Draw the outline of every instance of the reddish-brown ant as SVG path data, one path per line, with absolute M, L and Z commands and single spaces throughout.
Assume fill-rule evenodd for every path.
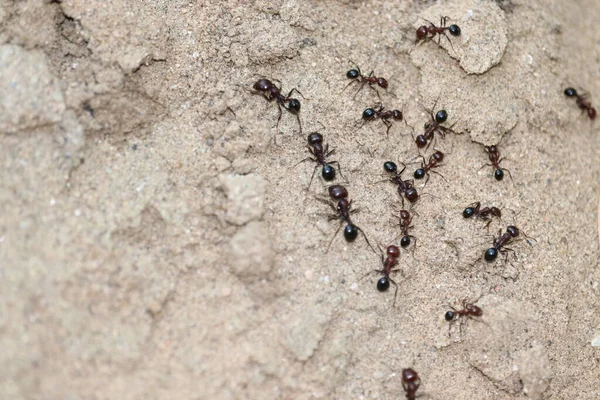
M 505 247 L 506 244 L 510 242 L 515 238 L 519 236 L 520 232 L 518 228 L 512 225 L 507 227 L 506 232 L 503 234 L 501 228 L 498 233 L 499 236 L 493 240 L 493 247 L 487 249 L 484 255 L 485 261 L 490 262 L 494 261 L 496 259 L 499 252 L 505 253 L 509 251 L 514 252 L 514 250 Z
M 404 201 L 402 195 L 411 203 L 415 203 L 419 199 L 419 195 L 417 191 L 414 187 L 414 180 L 403 180 L 401 174 L 407 167 L 403 164 L 402 170 L 398 172 L 397 164 L 391 161 L 386 161 L 383 166 L 386 172 L 393 175 L 388 180 L 398 186 L 398 192 L 402 200 L 403 205 Z
M 379 108 L 376 110 L 373 108 L 368 108 L 363 111 L 362 116 L 363 121 L 370 121 L 374 120 L 378 118 L 382 120 L 382 122 L 387 126 L 386 133 L 387 136 L 392 125 L 392 120 L 400 121 L 403 120 L 403 115 L 401 111 L 396 109 L 384 111 L 384 107 L 380 104 Z
M 350 215 L 358 211 L 358 209 L 351 210 L 352 201 L 347 199 L 348 195 L 348 191 L 344 186 L 338 185 L 333 185 L 328 187 L 329 196 L 333 202 L 322 199 L 317 197 L 317 200 L 329 205 L 333 210 L 334 214 L 329 216 L 329 220 L 340 219 L 340 224 L 328 245 L 327 250 L 328 251 L 334 239 L 344 223 L 346 224 L 344 231 L 344 237 L 347 242 L 353 242 L 357 237 L 359 232 L 362 234 L 370 248 L 375 252 L 366 235 L 360 227 L 352 223 Z
M 427 176 L 425 183 L 426 185 L 430 176 L 429 172 L 435 173 L 443 177 L 443 176 L 436 171 L 432 170 L 434 168 L 439 167 L 441 162 L 443 162 L 444 158 L 444 154 L 440 151 L 436 150 L 430 157 L 428 162 L 426 164 L 424 157 L 421 156 L 422 160 L 421 168 L 418 168 L 414 173 L 414 179 L 421 179 L 426 176 Z
M 279 109 L 279 113 L 277 121 L 277 129 L 279 129 L 279 125 L 282 115 L 282 107 L 296 116 L 299 124 L 300 132 L 302 132 L 302 127 L 299 115 L 301 105 L 299 100 L 290 97 L 295 91 L 303 97 L 304 97 L 295 87 L 285 97 L 281 92 L 281 88 L 279 88 L 269 80 L 261 77 L 253 86 L 254 90 L 261 94 L 269 101 L 276 100 Z
M 481 317 L 483 314 L 483 310 L 479 307 L 475 305 L 477 300 L 471 303 L 468 302 L 467 299 L 463 299 L 461 303 L 462 309 L 457 309 L 450 305 L 448 306 L 453 310 L 445 312 L 445 320 L 451 323 L 456 321 L 457 319 L 465 317 L 470 318 L 477 317 Z M 464 319 L 463 318 L 459 327 L 462 335 L 462 327 Z
M 361 84 L 354 96 L 355 97 L 366 84 L 377 93 L 378 97 L 381 98 L 377 89 L 373 86 L 376 85 L 386 90 L 387 90 L 388 86 L 388 82 L 385 78 L 381 77 L 377 77 L 373 75 L 373 71 L 370 72 L 368 76 L 364 76 L 361 72 L 360 68 L 358 67 L 348 70 L 346 74 L 347 78 L 351 79 L 351 82 L 346 85 L 342 92 L 353 83 L 357 83 Z
M 501 220 L 501 210 L 494 206 L 488 207 L 488 206 L 481 208 L 481 202 L 476 202 L 471 204 L 464 209 L 463 214 L 463 218 L 469 218 L 473 217 L 473 216 L 482 220 L 487 221 L 486 228 L 489 226 L 492 221 L 492 217 L 496 217 Z
M 485 151 L 488 153 L 488 156 L 491 163 L 483 165 L 480 169 L 481 169 L 487 166 L 491 166 L 495 169 L 494 174 L 495 179 L 499 181 L 503 179 L 504 175 L 504 171 L 508 172 L 509 175 L 512 181 L 513 179 L 510 170 L 503 168 L 499 166 L 500 162 L 505 158 L 501 158 L 499 150 L 497 145 L 493 145 L 489 146 L 484 146 Z
M 569 97 L 576 97 L 576 104 L 582 111 L 586 113 L 591 120 L 595 120 L 597 113 L 595 108 L 591 104 L 589 100 L 589 93 L 578 94 L 574 88 L 567 88 L 564 92 L 565 95 Z
M 390 286 L 390 282 L 395 286 L 395 290 L 394 301 L 393 305 L 395 306 L 396 298 L 397 294 L 398 286 L 394 280 L 390 276 L 391 272 L 399 271 L 399 269 L 391 269 L 397 265 L 400 254 L 400 249 L 394 245 L 389 245 L 386 250 L 386 258 L 382 253 L 381 255 L 383 267 L 381 270 L 375 270 L 371 271 L 364 276 L 366 276 L 374 272 L 379 273 L 385 275 L 379 279 L 377 283 L 377 287 L 378 291 L 383 292 L 388 290 Z
M 307 190 L 310 188 L 315 173 L 319 166 L 322 166 L 321 175 L 325 181 L 331 181 L 335 179 L 336 171 L 333 165 L 336 165 L 341 175 L 341 168 L 338 161 L 331 161 L 327 162 L 326 158 L 333 154 L 335 150 L 333 148 L 330 152 L 328 144 L 323 145 L 323 135 L 317 132 L 314 132 L 308 135 L 308 144 L 307 146 L 308 150 L 313 157 L 308 157 L 302 160 L 298 163 L 296 165 L 306 161 L 313 161 L 317 164 L 314 169 Z
M 425 129 L 424 133 L 419 135 L 415 138 L 415 142 L 419 148 L 422 148 L 428 145 L 428 144 L 434 137 L 436 133 L 444 138 L 447 133 L 456 133 L 452 128 L 456 122 L 449 127 L 445 127 L 440 124 L 444 123 L 448 119 L 448 114 L 446 110 L 439 110 L 434 116 L 433 109 L 426 109 L 430 114 L 431 120 L 425 124 Z
M 412 229 L 413 227 L 411 224 L 413 218 L 409 211 L 404 209 L 399 211 L 399 215 L 392 214 L 394 217 L 398 218 L 399 222 L 398 224 L 401 232 L 398 236 L 402 236 L 400 242 L 400 246 L 404 248 L 408 247 L 411 243 L 411 238 L 414 239 L 415 245 L 416 247 L 417 238 L 414 236 L 409 234 L 409 229 Z
M 440 27 L 436 26 L 430 21 L 426 20 L 429 24 L 429 26 L 425 25 L 420 26 L 416 31 L 416 39 L 415 44 L 419 42 L 424 43 L 432 40 L 438 34 L 438 46 L 440 43 L 440 39 L 442 35 L 445 36 L 453 48 L 452 42 L 445 32 L 448 31 L 451 35 L 456 37 L 461 34 L 461 30 L 459 26 L 455 24 L 446 27 L 446 23 L 450 18 L 446 16 L 440 18 Z
M 403 388 L 406 393 L 406 400 L 416 400 L 416 393 L 421 383 L 420 377 L 418 375 L 416 371 L 411 368 L 407 368 L 402 370 L 402 382 Z

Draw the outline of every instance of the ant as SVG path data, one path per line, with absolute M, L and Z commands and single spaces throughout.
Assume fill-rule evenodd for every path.
M 401 111 L 396 109 L 384 111 L 384 107 L 380 104 L 379 108 L 376 110 L 372 108 L 368 108 L 363 111 L 362 116 L 363 121 L 371 121 L 380 118 L 385 125 L 387 126 L 386 135 L 389 135 L 389 131 L 392 125 L 391 119 L 399 121 L 403 120 L 403 115 Z
M 404 164 L 402 169 L 399 173 L 396 163 L 391 161 L 386 161 L 383 166 L 385 171 L 390 174 L 394 174 L 388 180 L 398 186 L 398 192 L 402 200 L 402 204 L 404 201 L 402 195 L 403 194 L 410 203 L 415 203 L 419 199 L 419 195 L 417 191 L 414 187 L 414 180 L 403 180 L 401 176 L 402 172 L 407 168 Z
M 347 242 L 353 242 L 357 237 L 359 232 L 361 232 L 369 246 L 375 252 L 366 235 L 361 228 L 352 223 L 350 215 L 358 211 L 358 209 L 352 210 L 351 207 L 352 201 L 347 199 L 348 195 L 348 191 L 344 186 L 338 185 L 333 185 L 328 187 L 328 192 L 332 202 L 319 198 L 317 200 L 329 205 L 333 209 L 334 214 L 329 216 L 329 220 L 340 219 L 340 224 L 328 245 L 327 250 L 328 251 L 334 239 L 344 223 L 346 223 L 344 230 L 344 237 Z
M 495 206 L 489 207 L 485 207 L 481 208 L 481 202 L 476 202 L 471 204 L 464 209 L 463 214 L 463 218 L 470 218 L 474 216 L 487 222 L 486 227 L 487 229 L 492 221 L 492 217 L 496 217 L 501 219 L 501 210 Z
M 509 175 L 512 181 L 513 179 L 510 170 L 503 168 L 499 166 L 500 162 L 505 158 L 501 158 L 499 150 L 497 145 L 493 145 L 489 146 L 484 146 L 485 151 L 488 153 L 488 156 L 491 163 L 483 165 L 480 169 L 481 169 L 487 166 L 491 166 L 495 169 L 494 174 L 495 180 L 499 181 L 503 180 L 504 176 L 504 171 L 508 172 Z
M 443 139 L 447 133 L 457 133 L 451 128 L 455 125 L 453 124 L 449 127 L 445 127 L 440 124 L 444 123 L 447 119 L 448 115 L 447 111 L 443 109 L 438 111 L 434 116 L 433 109 L 427 109 L 431 116 L 431 120 L 425 124 L 425 129 L 424 133 L 419 135 L 415 138 L 415 142 L 419 148 L 427 147 L 428 142 L 434 138 L 435 133 L 439 134 Z M 435 109 L 435 103 L 434 106 Z
M 457 309 L 450 305 L 448 306 L 453 310 L 445 312 L 445 320 L 451 323 L 457 320 L 462 317 L 472 318 L 475 317 L 481 317 L 483 314 L 483 310 L 479 307 L 475 305 L 477 300 L 471 303 L 468 302 L 467 299 L 463 299 L 461 305 L 463 309 Z M 460 326 L 461 336 L 462 334 L 462 327 L 464 323 L 462 320 Z M 450 329 L 449 334 L 450 336 Z
M 412 222 L 412 216 L 408 210 L 400 210 L 399 215 L 391 214 L 395 217 L 399 219 L 400 233 L 402 237 L 400 241 L 400 246 L 404 248 L 408 247 L 411 242 L 411 238 L 413 238 L 415 242 L 416 247 L 417 237 L 408 234 L 409 229 L 413 229 Z
M 397 269 L 391 269 L 397 265 L 400 254 L 400 249 L 394 245 L 389 245 L 386 250 L 386 257 L 384 258 L 383 252 L 381 255 L 383 267 L 381 270 L 374 270 L 370 272 L 365 275 L 366 276 L 374 272 L 383 274 L 384 276 L 379 279 L 377 283 L 377 287 L 378 291 L 383 292 L 387 291 L 390 286 L 390 282 L 395 286 L 395 290 L 394 301 L 393 305 L 395 306 L 396 298 L 397 294 L 398 286 L 394 280 L 390 276 L 391 272 L 396 272 L 401 270 Z
M 437 150 L 430 157 L 428 162 L 426 164 L 424 157 L 421 156 L 422 160 L 421 168 L 418 168 L 414 173 L 414 179 L 421 179 L 425 176 L 427 176 L 425 183 L 426 186 L 430 176 L 429 172 L 432 172 L 442 176 L 442 175 L 432 169 L 440 166 L 439 163 L 443 162 L 444 155 L 441 151 Z
M 304 97 L 295 87 L 285 96 L 281 94 L 281 88 L 279 88 L 269 80 L 264 78 L 262 78 L 253 84 L 253 89 L 262 94 L 268 101 L 276 100 L 279 108 L 279 115 L 277 121 L 277 129 L 279 129 L 279 125 L 282 115 L 282 107 L 295 115 L 296 115 L 300 129 L 302 133 L 302 127 L 299 115 L 301 105 L 299 100 L 290 97 L 295 91 L 303 97 Z
M 416 392 L 420 385 L 421 381 L 416 371 L 410 368 L 402 369 L 402 385 L 406 393 L 406 400 L 416 400 Z
M 333 148 L 330 152 L 328 144 L 323 145 L 323 135 L 317 132 L 314 132 L 308 135 L 308 144 L 307 146 L 308 150 L 313 157 L 308 157 L 296 164 L 296 165 L 309 160 L 317 163 L 313 171 L 307 191 L 310 187 L 316 171 L 321 165 L 322 167 L 321 175 L 325 181 L 331 181 L 335 179 L 336 171 L 333 165 L 336 164 L 341 176 L 341 168 L 338 161 L 334 161 L 326 162 L 326 158 L 333 154 L 335 150 Z
M 504 247 L 508 243 L 513 239 L 519 236 L 520 232 L 518 228 L 512 225 L 507 227 L 506 232 L 502 234 L 501 228 L 498 233 L 498 237 L 494 239 L 493 243 L 493 247 L 487 249 L 484 255 L 485 261 L 490 262 L 494 261 L 497 257 L 498 253 L 501 252 L 505 253 L 511 250 L 514 254 L 514 250 Z
M 425 25 L 420 26 L 416 31 L 416 39 L 415 44 L 419 42 L 424 43 L 430 41 L 438 34 L 438 46 L 440 43 L 440 39 L 442 35 L 445 36 L 453 48 L 452 42 L 445 32 L 448 31 L 451 35 L 456 37 L 461 34 L 461 30 L 459 26 L 455 24 L 446 27 L 446 21 L 450 19 L 449 17 L 445 16 L 440 18 L 440 27 L 436 26 L 430 21 L 426 20 L 429 24 L 429 26 Z
M 370 72 L 368 76 L 364 76 L 361 72 L 360 68 L 358 67 L 348 70 L 346 74 L 347 78 L 351 79 L 351 82 L 344 88 L 342 92 L 353 83 L 359 83 L 360 87 L 354 96 L 354 98 L 367 83 L 371 89 L 375 90 L 379 98 L 381 98 L 378 91 L 373 85 L 377 85 L 383 89 L 387 90 L 388 86 L 388 82 L 385 78 L 381 77 L 377 77 L 373 75 L 373 71 Z
M 584 112 L 586 112 L 588 116 L 591 120 L 595 120 L 597 114 L 595 108 L 591 104 L 589 100 L 589 93 L 578 94 L 574 88 L 570 88 L 565 89 L 564 94 L 569 97 L 576 97 L 576 103 L 579 108 Z

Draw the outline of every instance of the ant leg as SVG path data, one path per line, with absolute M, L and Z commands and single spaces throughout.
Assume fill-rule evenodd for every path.
M 309 182 L 309 184 L 306 190 L 308 193 L 308 189 L 309 190 L 313 180 L 314 176 L 316 172 L 319 167 L 319 165 L 316 165 L 311 176 L 311 178 Z M 331 204 L 330 202 L 329 204 Z
M 364 80 L 363 80 L 359 88 L 355 93 L 353 97 L 354 100 L 357 95 L 362 89 L 366 83 Z
M 327 200 L 315 196 L 315 200 L 316 200 L 323 203 L 324 204 L 328 205 L 334 212 L 336 214 L 336 218 L 337 218 L 337 214 L 338 212 L 334 204 L 331 202 Z
M 296 167 L 300 164 L 304 162 L 309 161 L 317 162 L 317 160 L 313 158 L 309 157 L 306 158 L 300 161 L 292 167 L 292 169 Z
M 511 180 L 514 186 L 514 180 L 510 171 L 511 170 L 509 170 L 505 168 L 499 168 L 503 171 L 506 171 L 511 179 Z
M 355 79 L 354 79 L 350 81 L 344 88 L 340 93 L 340 94 L 344 92 L 348 87 L 354 83 L 358 83 L 359 82 Z
M 447 182 L 449 181 L 440 173 L 432 169 L 432 170 L 429 171 L 432 173 L 434 173 L 439 176 Z
M 398 287 L 397 283 L 391 278 L 389 278 L 390 282 L 392 282 L 393 283 L 395 287 L 395 291 L 394 298 L 393 307 L 395 307 L 397 295 Z
M 287 98 L 291 98 L 290 97 L 294 92 L 296 92 L 304 99 L 306 99 L 303 95 L 298 89 L 294 88 L 292 89 L 291 89 L 287 96 Z
M 348 181 L 343 174 L 341 170 L 341 167 L 338 161 L 332 161 L 327 164 L 334 165 L 336 165 L 340 175 L 343 178 L 344 182 L 348 182 Z
M 326 254 L 328 252 L 330 248 L 332 243 L 339 232 L 343 224 L 341 220 L 337 230 L 336 231 L 329 243 L 326 250 Z
M 297 122 L 298 120 L 300 135 L 302 132 L 302 128 L 301 121 L 299 115 L 300 114 L 296 114 Z
M 391 129 L 392 123 L 389 121 L 385 119 L 382 119 L 382 121 L 387 127 L 386 131 L 386 135 L 389 139 L 389 130 Z
M 374 273 L 383 274 L 383 270 L 379 270 L 375 269 L 368 272 L 359 279 L 360 282 L 362 280 L 369 275 Z
M 376 250 L 373 247 L 369 241 L 366 235 L 363 230 L 359 227 L 355 225 L 354 225 L 363 236 L 366 242 L 371 249 L 375 254 L 377 254 Z
M 279 132 L 279 126 L 282 115 L 282 111 L 281 106 L 278 102 L 279 113 L 277 121 L 276 128 L 277 132 Z

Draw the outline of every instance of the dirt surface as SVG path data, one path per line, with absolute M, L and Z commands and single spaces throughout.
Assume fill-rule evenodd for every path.
M 592 0 L 412 1 L 236 1 L 222 2 L 94 0 L 5 0 L 0 3 L 0 344 L 0 399 L 403 399 L 402 368 L 413 367 L 421 376 L 420 394 L 433 399 L 600 399 L 600 280 L 598 234 L 599 130 L 562 91 L 569 85 L 591 92 L 593 102 L 600 105 L 600 3 Z M 317 175 L 307 191 L 314 163 L 296 163 L 308 156 L 306 136 L 317 129 L 334 150 L 357 213 L 352 216 L 376 249 L 400 241 L 392 212 L 401 206 L 395 186 L 381 181 L 384 161 L 409 162 L 419 154 L 409 126 L 395 120 L 388 134 L 382 121 L 361 123 L 361 111 L 380 102 L 388 109 L 400 109 L 417 134 L 430 117 L 425 108 L 446 109 L 455 132 L 435 141 L 447 158 L 421 191 L 413 222 L 416 247 L 400 252 L 396 306 L 393 287 L 383 294 L 376 290 L 377 274 L 364 275 L 381 267 L 381 256 L 369 248 L 362 236 L 348 244 L 340 231 L 326 251 L 339 223 L 326 219 L 332 210 L 314 198 L 326 196 L 326 183 Z M 294 87 L 300 91 L 302 132 L 294 115 L 284 110 L 277 130 L 277 105 L 248 90 L 260 76 L 280 81 L 285 94 Z M 516 241 L 507 257 L 488 264 L 480 260 L 496 233 L 512 223 L 533 239 Z M 462 28 L 461 36 L 415 46 L 415 27 L 445 15 Z M 388 91 L 343 89 L 354 61 L 366 72 L 389 78 Z M 484 316 L 449 327 L 443 314 L 464 298 L 477 299 Z M 463 208 L 474 201 L 502 207 L 503 219 L 489 225 L 461 217 Z M 498 144 L 513 179 L 495 180 L 482 144 Z M 407 179 L 417 164 L 411 164 L 404 175 Z

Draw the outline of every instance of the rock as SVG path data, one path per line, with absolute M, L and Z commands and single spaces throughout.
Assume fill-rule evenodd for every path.
M 41 52 L 36 50 L 28 51 L 19 46 L 11 45 L 2 45 L 0 49 L 0 132 L 15 133 L 19 131 L 59 122 L 65 110 L 65 102 L 57 80 L 50 72 L 45 55 Z
M 264 205 L 264 199 L 266 187 L 266 182 L 262 176 L 254 174 L 242 175 L 229 175 L 219 175 L 221 186 L 227 197 L 226 211 L 225 220 L 229 223 L 240 226 L 252 221 L 261 219 L 265 212 Z
M 229 255 L 229 261 L 228 266 L 232 274 L 236 275 L 239 279 L 248 278 L 254 278 L 266 275 L 272 270 L 274 259 L 274 253 L 271 245 L 271 241 L 267 227 L 263 222 L 252 221 L 240 229 L 231 239 L 228 253 Z

